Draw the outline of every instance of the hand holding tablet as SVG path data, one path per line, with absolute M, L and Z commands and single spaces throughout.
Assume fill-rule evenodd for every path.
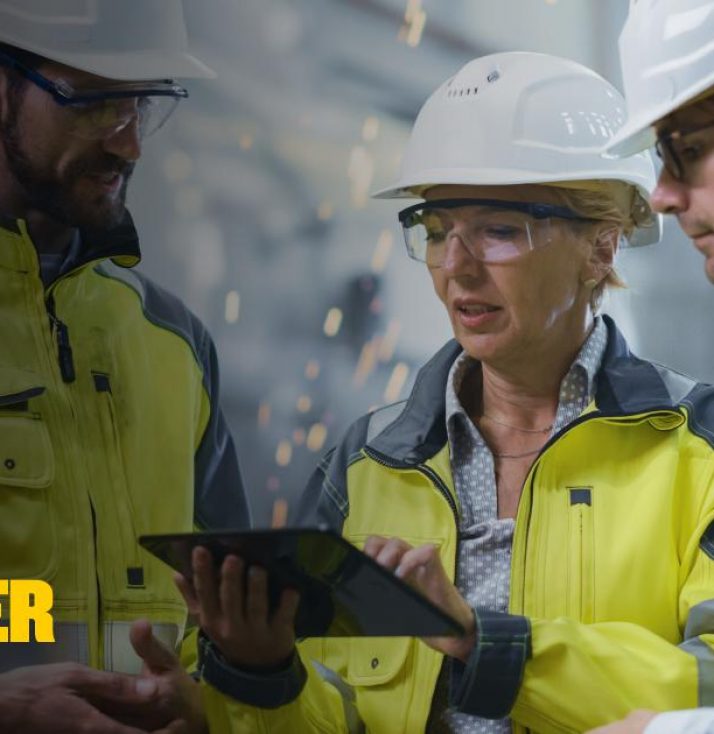
M 297 637 L 334 636 L 402 636 L 443 637 L 464 635 L 463 627 L 413 588 L 333 531 L 314 528 L 200 533 L 141 537 L 141 544 L 190 580 L 193 576 L 192 553 L 194 548 L 202 547 L 210 551 L 215 569 L 220 569 L 226 556 L 235 556 L 243 561 L 223 568 L 229 582 L 238 586 L 237 596 L 226 600 L 235 613 L 245 605 L 251 595 L 244 592 L 263 589 L 270 620 L 276 615 L 289 612 L 294 599 L 290 594 L 285 599 L 284 590 L 298 591 L 299 599 L 295 613 L 295 633 Z M 215 598 L 220 600 L 220 584 L 214 576 L 217 587 L 211 590 Z M 244 573 L 250 566 L 265 570 L 265 576 L 260 571 Z M 212 562 L 198 553 L 199 564 Z

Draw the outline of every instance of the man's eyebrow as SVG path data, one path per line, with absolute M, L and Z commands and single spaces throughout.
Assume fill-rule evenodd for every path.
M 662 137 L 670 134 L 683 127 L 673 115 L 670 115 L 655 125 L 655 130 L 657 137 Z

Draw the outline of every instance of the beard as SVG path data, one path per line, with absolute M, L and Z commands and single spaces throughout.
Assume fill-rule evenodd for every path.
M 112 228 L 121 222 L 126 212 L 125 200 L 128 184 L 135 166 L 119 157 L 102 151 L 82 156 L 71 161 L 60 174 L 46 170 L 33 161 L 22 143 L 20 117 L 21 89 L 8 96 L 7 118 L 0 124 L 0 137 L 9 171 L 22 190 L 26 207 L 43 213 L 61 224 L 69 227 L 90 230 L 103 230 Z M 110 195 L 106 193 L 95 193 L 83 196 L 81 182 L 88 176 L 100 176 L 109 174 L 122 175 L 123 181 L 120 190 Z

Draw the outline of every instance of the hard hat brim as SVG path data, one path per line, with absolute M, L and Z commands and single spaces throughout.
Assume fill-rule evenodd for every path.
M 541 171 L 523 170 L 519 172 L 512 169 L 481 169 L 476 176 L 473 170 L 448 168 L 420 171 L 418 178 L 404 178 L 390 186 L 372 193 L 372 198 L 379 199 L 410 198 L 420 198 L 419 191 L 438 185 L 478 185 L 489 186 L 543 184 L 583 180 L 622 180 L 637 186 L 648 196 L 648 180 L 634 176 L 624 178 L 620 175 L 614 175 L 612 170 L 606 169 L 599 170 L 593 169 L 587 171 L 587 175 L 581 170 L 570 172 L 563 171 L 547 173 Z
M 120 81 L 145 81 L 161 79 L 211 79 L 216 77 L 216 72 L 190 53 L 171 53 L 151 51 L 137 52 L 130 55 L 124 54 L 84 54 L 69 52 L 64 53 L 32 44 L 23 43 L 21 48 L 55 62 L 108 79 Z M 13 45 L 13 39 L 5 36 L 0 29 L 0 41 Z
M 702 79 L 699 83 L 689 87 L 676 97 L 669 99 L 639 115 L 631 117 L 611 140 L 604 152 L 615 157 L 623 158 L 653 147 L 656 141 L 654 126 L 658 121 L 664 119 L 678 109 L 686 106 L 714 84 L 714 75 Z

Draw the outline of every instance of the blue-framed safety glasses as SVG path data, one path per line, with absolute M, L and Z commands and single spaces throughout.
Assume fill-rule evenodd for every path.
M 48 94 L 48 99 L 61 108 L 71 133 L 85 139 L 105 139 L 111 137 L 136 120 L 141 137 L 147 137 L 161 128 L 169 118 L 181 99 L 188 97 L 187 90 L 172 80 L 141 82 L 115 82 L 103 89 L 77 88 L 63 78 L 51 79 L 7 54 L 0 52 L 0 65 L 11 68 Z
M 551 241 L 551 219 L 575 221 L 593 221 L 578 214 L 567 207 L 557 205 L 476 198 L 453 198 L 428 201 L 413 205 L 398 213 L 408 253 L 411 258 L 425 263 L 432 268 L 441 267 L 446 256 L 447 244 L 452 236 L 457 236 L 473 257 L 485 263 L 501 263 L 513 260 L 533 250 L 546 245 Z

